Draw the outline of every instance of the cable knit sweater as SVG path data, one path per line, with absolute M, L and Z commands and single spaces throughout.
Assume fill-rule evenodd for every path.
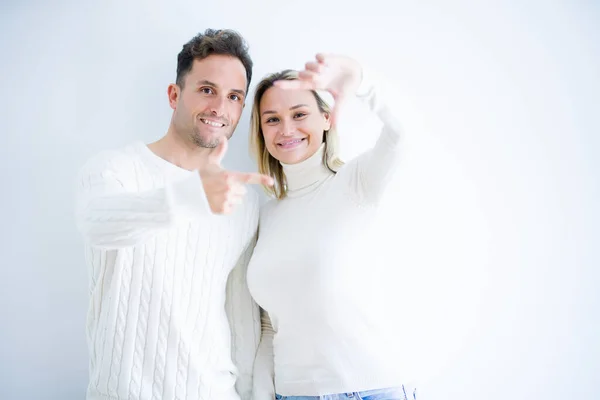
M 274 390 L 285 396 L 316 396 L 337 393 L 345 393 L 399 386 L 408 379 L 402 358 L 395 349 L 394 342 L 398 340 L 389 326 L 375 273 L 396 266 L 390 265 L 374 265 L 370 240 L 374 240 L 378 234 L 372 225 L 380 201 L 400 159 L 401 127 L 371 79 L 364 75 L 358 95 L 383 122 L 382 132 L 374 147 L 346 164 L 335 175 L 323 163 L 324 144 L 313 156 L 295 165 L 282 164 L 287 182 L 287 197 L 281 200 L 272 200 L 261 209 L 259 238 L 248 269 L 248 283 L 252 294 L 263 310 L 263 336 L 255 366 L 254 400 L 274 399 Z
M 198 172 L 184 170 L 158 157 L 144 143 L 137 143 L 120 150 L 104 152 L 90 160 L 81 170 L 77 190 L 77 221 L 86 243 L 86 259 L 90 275 L 90 298 L 87 329 L 90 360 L 87 398 L 91 400 L 126 399 L 132 400 L 203 399 L 245 400 L 250 398 L 253 360 L 260 336 L 259 312 L 248 292 L 245 279 L 247 263 L 255 242 L 258 217 L 258 196 L 250 189 L 246 202 L 230 216 L 213 215 L 210 211 Z

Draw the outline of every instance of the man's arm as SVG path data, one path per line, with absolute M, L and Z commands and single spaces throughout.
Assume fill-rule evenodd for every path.
M 140 192 L 133 192 L 125 186 L 126 166 L 114 160 L 103 160 L 89 163 L 80 172 L 77 184 L 76 209 L 77 226 L 87 241 L 94 246 L 108 248 L 120 248 L 134 245 L 160 230 L 173 226 L 179 219 L 188 219 L 195 216 L 207 216 L 210 212 L 200 176 L 197 171 L 190 171 L 188 177 L 175 182 L 168 182 L 164 188 Z
M 131 246 L 142 241 L 159 230 L 170 227 L 180 221 L 188 221 L 195 217 L 205 217 L 213 214 L 229 214 L 243 201 L 246 191 L 245 185 L 250 184 L 273 185 L 273 179 L 263 174 L 227 171 L 221 167 L 221 161 L 227 149 L 227 140 L 223 140 L 209 155 L 206 163 L 197 171 L 189 171 L 188 176 L 177 181 L 167 182 L 164 188 L 142 192 L 137 192 L 137 182 L 127 188 L 125 183 L 129 173 L 129 180 L 136 179 L 131 158 L 117 155 L 107 156 L 100 156 L 89 162 L 80 173 L 77 190 L 77 224 L 87 241 L 98 247 L 115 248 Z

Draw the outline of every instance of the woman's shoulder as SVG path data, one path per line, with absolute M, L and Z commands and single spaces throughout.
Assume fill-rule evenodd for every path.
M 261 202 L 260 209 L 260 213 L 261 217 L 270 213 L 277 205 L 280 201 L 279 199 L 269 197 Z

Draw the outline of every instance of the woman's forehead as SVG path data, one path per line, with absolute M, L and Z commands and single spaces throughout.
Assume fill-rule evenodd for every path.
M 301 104 L 308 106 L 317 106 L 317 103 L 313 93 L 309 90 L 297 90 L 283 89 L 276 87 L 270 87 L 263 95 L 260 104 L 261 108 L 266 107 L 277 107 L 281 108 L 292 107 Z

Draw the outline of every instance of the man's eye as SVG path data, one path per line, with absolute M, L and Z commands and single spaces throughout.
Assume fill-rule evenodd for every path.
M 237 101 L 241 100 L 240 96 L 235 94 L 231 95 L 230 97 L 232 100 Z
M 211 88 L 208 88 L 204 87 L 206 88 L 202 88 L 199 90 L 203 93 L 208 94 L 212 94 L 213 92 Z

